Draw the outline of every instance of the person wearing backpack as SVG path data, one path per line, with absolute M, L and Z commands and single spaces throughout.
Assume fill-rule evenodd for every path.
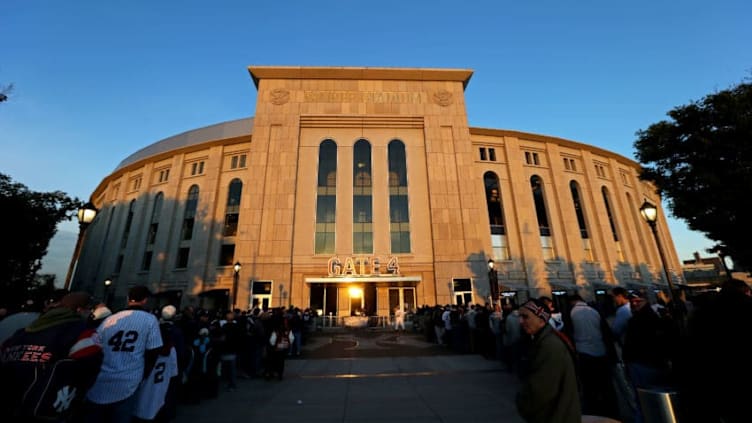
M 88 389 L 95 381 L 102 362 L 103 354 L 95 328 L 90 328 L 86 319 L 91 310 L 89 295 L 83 292 L 74 292 L 66 295 L 26 328 L 19 330 L 2 344 L 0 348 L 0 399 L 0 415 L 5 422 L 26 422 L 45 421 L 64 422 L 77 412 Z
M 282 380 L 283 376 L 285 359 L 290 347 L 294 341 L 295 337 L 285 320 L 281 316 L 275 317 L 276 321 L 273 325 L 273 329 L 270 335 L 266 369 L 265 370 L 265 376 L 268 381 L 275 373 L 278 379 Z

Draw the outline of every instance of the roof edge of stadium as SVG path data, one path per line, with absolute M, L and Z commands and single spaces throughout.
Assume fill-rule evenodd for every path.
M 174 150 L 204 143 L 208 141 L 252 135 L 254 118 L 248 117 L 219 123 L 195 129 L 189 130 L 173 136 L 155 142 L 141 149 L 130 155 L 120 162 L 113 172 L 115 172 L 129 165 L 150 157 L 158 155 L 162 153 Z
M 315 67 L 293 66 L 252 66 L 247 67 L 257 89 L 261 79 L 321 79 L 344 80 L 391 80 L 414 81 L 451 81 L 462 82 L 465 89 L 474 71 L 468 69 L 420 68 L 361 67 Z

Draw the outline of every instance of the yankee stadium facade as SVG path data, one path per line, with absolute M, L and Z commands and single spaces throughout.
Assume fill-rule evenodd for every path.
M 668 273 L 674 277 L 680 266 L 654 186 L 640 180 L 638 163 L 597 147 L 553 137 L 507 130 L 468 127 L 464 93 L 473 71 L 455 69 L 298 67 L 249 67 L 258 92 L 255 116 L 196 129 L 157 142 L 127 157 L 98 186 L 90 198 L 100 212 L 87 230 L 72 287 L 103 295 L 105 279 L 112 280 L 111 293 L 118 305 L 131 285 L 146 284 L 166 302 L 207 307 L 297 306 L 311 308 L 332 316 L 388 316 L 398 305 L 410 309 L 426 304 L 483 303 L 490 297 L 488 261 L 493 259 L 502 297 L 516 302 L 534 296 L 571 292 L 598 299 L 609 286 L 663 290 L 666 286 L 661 260 L 649 226 L 640 217 L 639 208 L 645 199 L 659 206 L 658 235 L 665 252 Z

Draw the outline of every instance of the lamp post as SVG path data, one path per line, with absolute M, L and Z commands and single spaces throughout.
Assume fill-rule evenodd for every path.
M 111 278 L 107 278 L 104 282 L 104 292 L 103 299 L 106 306 L 109 307 L 110 305 L 109 291 L 112 284 L 112 282 Z
M 77 240 L 64 284 L 64 289 L 69 291 L 72 276 L 78 260 L 82 243 L 86 229 L 96 216 L 98 211 L 96 207 L 91 202 L 87 202 L 78 209 L 77 216 L 79 223 L 79 232 Z
M 668 272 L 665 256 L 656 230 L 656 223 L 658 215 L 657 207 L 653 204 L 646 200 L 645 200 L 639 209 L 642 216 L 649 225 L 656 243 L 663 268 L 664 275 L 666 278 L 669 288 L 669 292 L 672 303 L 675 303 L 674 298 L 674 286 L 672 281 Z
M 498 301 L 499 293 L 498 276 L 497 271 L 495 268 L 495 263 L 493 259 L 488 259 L 488 267 L 489 269 L 488 274 L 492 304 L 496 305 Z
M 233 267 L 234 273 L 232 296 L 232 306 L 234 310 L 236 307 L 237 294 L 239 278 L 239 273 L 242 267 L 240 263 L 241 262 L 236 262 Z

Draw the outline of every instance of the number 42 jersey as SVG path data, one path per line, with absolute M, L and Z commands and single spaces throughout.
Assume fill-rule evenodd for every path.
M 126 399 L 133 395 L 144 377 L 145 351 L 161 347 L 162 343 L 158 320 L 151 314 L 143 310 L 127 309 L 111 315 L 102 322 L 97 330 L 101 341 L 104 355 L 101 369 L 94 384 L 87 394 L 87 400 L 99 404 L 109 404 Z

